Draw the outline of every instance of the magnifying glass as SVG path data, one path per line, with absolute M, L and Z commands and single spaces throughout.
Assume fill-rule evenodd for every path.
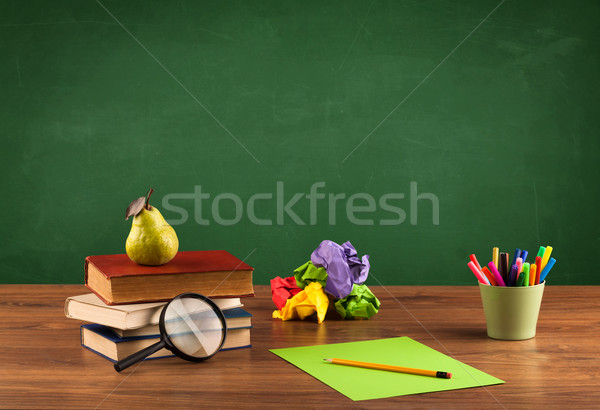
M 202 295 L 194 293 L 184 293 L 173 298 L 163 309 L 160 316 L 159 325 L 161 337 L 160 341 L 133 354 L 115 363 L 114 368 L 118 373 L 163 348 L 168 349 L 177 356 L 186 360 L 198 362 L 209 358 L 219 351 L 225 342 L 227 330 L 224 315 L 217 305 L 208 298 Z

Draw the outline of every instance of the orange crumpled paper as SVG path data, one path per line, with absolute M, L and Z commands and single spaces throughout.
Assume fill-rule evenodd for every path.
M 321 284 L 317 282 L 311 282 L 306 286 L 304 290 L 287 300 L 286 305 L 280 310 L 273 311 L 272 317 L 281 319 L 284 321 L 298 318 L 302 320 L 316 312 L 317 314 L 318 323 L 322 323 L 326 315 L 329 303 L 329 299 L 325 293 Z

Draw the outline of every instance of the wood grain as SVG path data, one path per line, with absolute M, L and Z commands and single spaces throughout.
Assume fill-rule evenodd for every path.
M 524 341 L 498 341 L 487 338 L 478 287 L 371 287 L 382 303 L 380 313 L 367 321 L 341 321 L 331 312 L 323 324 L 307 321 L 282 322 L 271 318 L 273 307 L 268 286 L 256 286 L 256 297 L 245 299 L 246 309 L 253 314 L 252 348 L 223 352 L 199 365 L 174 358 L 143 362 L 120 374 L 114 371 L 111 363 L 79 346 L 79 322 L 64 317 L 63 306 L 66 297 L 87 292 L 81 285 L 0 285 L 0 364 L 0 406 L 8 408 L 115 408 L 213 407 L 226 408 L 255 407 L 350 407 L 373 408 L 407 407 L 432 408 L 543 408 L 595 407 L 600 399 L 600 356 L 597 349 L 600 332 L 600 286 L 547 286 L 542 304 L 536 338 Z M 399 336 L 408 336 L 439 351 L 506 381 L 503 385 L 399 397 L 388 399 L 354 402 L 269 352 L 271 348 L 365 340 Z

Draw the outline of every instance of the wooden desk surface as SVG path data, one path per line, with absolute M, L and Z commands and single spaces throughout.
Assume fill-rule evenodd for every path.
M 382 303 L 380 313 L 367 321 L 345 321 L 329 318 L 323 323 L 297 321 L 283 322 L 270 318 L 273 310 L 269 286 L 256 286 L 256 297 L 245 300 L 246 309 L 253 314 L 252 348 L 223 352 L 202 363 L 192 363 L 176 358 L 147 361 L 120 374 L 115 372 L 110 362 L 81 347 L 79 340 L 79 321 L 65 318 L 63 308 L 65 297 L 87 292 L 81 285 L 0 285 L 0 330 L 2 345 L 0 352 L 0 405 L 9 408 L 88 408 L 241 407 L 408 407 L 483 408 L 546 407 L 557 408 L 597 406 L 600 399 L 600 287 L 574 286 L 547 286 L 542 304 L 536 338 L 524 341 L 498 341 L 487 338 L 478 287 L 371 287 Z M 273 348 L 397 337 L 407 336 L 507 382 L 500 385 L 366 401 L 354 402 L 269 352 Z

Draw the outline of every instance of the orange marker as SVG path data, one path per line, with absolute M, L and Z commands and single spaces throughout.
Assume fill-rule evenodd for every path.
M 529 279 L 529 284 L 530 286 L 534 286 L 536 284 L 537 274 L 536 276 L 537 267 L 535 264 L 531 264 L 530 266 Z
M 541 265 L 542 256 L 536 256 L 535 260 L 536 270 L 536 285 L 539 284 L 540 276 L 542 270 Z
M 489 271 L 488 267 L 484 267 L 483 266 L 482 271 L 486 277 L 487 277 L 490 282 L 490 283 L 492 286 L 496 286 L 498 285 L 496 280 L 492 273 Z

